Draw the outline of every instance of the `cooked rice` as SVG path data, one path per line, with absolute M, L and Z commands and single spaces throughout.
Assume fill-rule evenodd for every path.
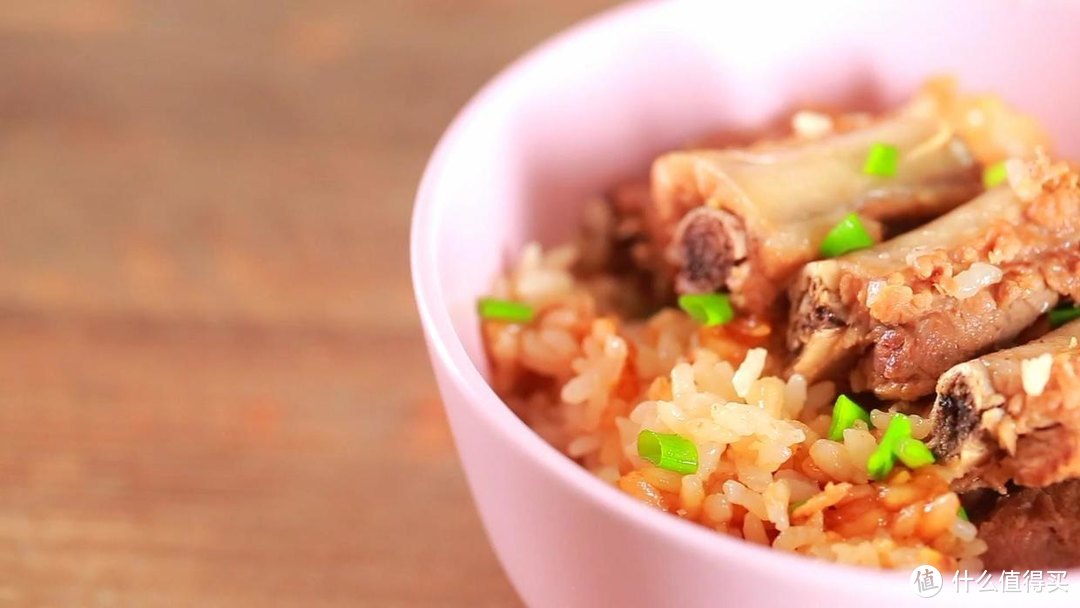
M 830 116 L 817 112 L 807 111 L 803 110 L 795 113 L 792 118 L 792 131 L 799 137 L 810 139 L 820 138 L 833 132 L 834 128 L 833 120 Z
M 1040 396 L 1044 391 L 1050 379 L 1054 360 L 1052 353 L 1043 353 L 1042 355 L 1021 361 L 1021 379 L 1024 392 L 1032 396 Z
M 983 262 L 975 262 L 966 270 L 962 271 L 952 278 L 952 295 L 958 299 L 963 300 L 971 297 L 987 287 L 1002 282 L 1003 272 L 999 267 Z
M 495 388 L 518 414 L 544 438 L 598 476 L 646 504 L 721 532 L 775 548 L 845 563 L 884 568 L 906 568 L 929 563 L 943 570 L 982 569 L 977 556 L 987 548 L 972 524 L 958 517 L 959 499 L 949 488 L 947 471 L 933 464 L 911 472 L 899 466 L 885 482 L 870 482 L 865 465 L 881 434 L 859 421 L 838 443 L 826 438 L 836 387 L 828 382 L 810 385 L 798 374 L 785 380 L 773 374 L 779 361 L 767 348 L 772 328 L 760 321 L 740 319 L 722 327 L 702 328 L 681 311 L 666 308 L 642 321 L 621 321 L 613 312 L 613 277 L 583 279 L 574 275 L 575 250 L 564 246 L 544 254 L 537 245 L 527 246 L 517 266 L 496 284 L 493 295 L 524 301 L 538 308 L 536 320 L 524 326 L 485 320 L 484 329 Z M 681 435 L 698 446 L 699 466 L 695 474 L 683 475 L 655 467 L 637 456 L 636 438 L 643 429 Z M 930 421 L 911 415 L 914 437 L 925 438 L 930 431 Z M 885 428 L 894 412 L 872 411 L 874 428 Z

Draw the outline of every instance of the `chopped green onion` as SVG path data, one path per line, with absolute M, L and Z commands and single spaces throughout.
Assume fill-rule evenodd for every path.
M 962 520 L 970 522 L 970 519 L 966 510 L 962 505 L 957 512 L 957 516 Z
M 638 437 L 637 442 L 638 453 L 641 458 L 661 468 L 683 474 L 691 474 L 696 472 L 698 468 L 698 454 L 696 444 L 676 434 L 662 434 L 647 430 L 642 430 Z
M 892 470 L 895 464 L 895 458 L 891 451 L 883 446 L 879 445 L 870 456 L 867 463 L 867 471 L 871 478 L 875 480 L 880 480 L 885 478 Z
M 481 298 L 478 303 L 479 314 L 483 319 L 505 321 L 515 323 L 528 323 L 535 317 L 535 311 L 533 307 L 523 303 L 493 298 Z
M 863 420 L 870 428 L 871 420 L 869 413 L 846 395 L 842 394 L 837 397 L 833 409 L 832 420 L 828 434 L 829 440 L 838 441 L 843 441 L 843 431 L 854 426 L 855 420 Z
M 881 177 L 891 177 L 896 174 L 899 160 L 899 151 L 896 146 L 879 143 L 872 146 L 866 158 L 863 168 L 863 174 Z
M 891 418 L 885 432 L 882 437 L 882 442 L 889 442 L 891 446 L 895 446 L 896 443 L 903 439 L 911 437 L 912 429 L 910 420 L 905 414 L 896 413 Z
M 985 188 L 990 189 L 1004 182 L 1007 178 L 1006 162 L 1002 161 L 985 167 L 982 176 L 982 181 Z
M 694 319 L 705 326 L 712 326 L 724 324 L 734 319 L 734 313 L 728 294 L 712 293 L 704 294 L 685 294 L 678 297 L 678 305 Z
M 1080 318 L 1080 307 L 1060 307 L 1049 311 L 1048 316 L 1051 326 L 1056 328 L 1070 321 Z
M 797 509 L 806 503 L 808 499 L 805 499 L 798 501 L 789 505 L 789 513 Z
M 868 472 L 873 479 L 880 480 L 887 476 L 894 466 L 896 457 L 895 448 L 900 441 L 911 437 L 911 422 L 904 414 L 895 414 L 891 419 L 888 426 L 881 438 L 877 447 L 868 459 L 867 466 Z
M 908 467 L 912 469 L 916 469 L 934 463 L 935 459 L 933 454 L 927 446 L 920 440 L 909 437 L 901 440 L 894 446 L 894 452 L 897 457 L 902 462 Z
M 830 258 L 839 256 L 849 252 L 873 246 L 874 240 L 865 228 L 859 217 L 855 212 L 846 216 L 834 227 L 830 230 L 821 244 L 820 251 L 823 257 Z

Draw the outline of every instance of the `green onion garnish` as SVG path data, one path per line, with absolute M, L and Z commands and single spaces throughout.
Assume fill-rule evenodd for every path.
M 899 160 L 899 151 L 896 146 L 879 143 L 872 146 L 866 158 L 863 168 L 863 174 L 881 177 L 891 177 L 896 174 Z
M 1004 182 L 1007 178 L 1006 162 L 1002 161 L 985 167 L 982 176 L 982 181 L 985 188 L 990 189 Z
M 883 446 L 879 445 L 868 459 L 867 468 L 868 473 L 873 479 L 878 480 L 884 479 L 894 467 L 895 459 L 891 451 Z
M 1080 307 L 1060 307 L 1049 311 L 1048 316 L 1051 326 L 1056 328 L 1070 321 L 1080 318 Z
M 916 469 L 934 463 L 935 459 L 933 454 L 927 446 L 920 440 L 909 437 L 899 441 L 894 448 L 894 453 L 904 465 L 912 469 Z
M 845 395 L 841 394 L 837 398 L 834 405 L 832 416 L 832 420 L 828 434 L 829 439 L 835 441 L 843 441 L 843 431 L 854 426 L 855 420 L 862 420 L 866 423 L 868 427 L 871 426 L 871 419 L 869 413 L 855 402 Z
M 849 252 L 873 246 L 874 240 L 867 231 L 856 213 L 850 213 L 828 232 L 820 247 L 820 252 L 823 257 L 830 258 L 839 256 Z
M 734 318 L 734 312 L 727 294 L 708 293 L 706 294 L 685 294 L 678 297 L 678 305 L 694 319 L 705 326 L 713 326 L 727 323 Z
M 960 506 L 957 512 L 957 516 L 961 519 L 965 521 L 970 521 L 968 514 L 963 506 Z
M 641 458 L 661 468 L 683 474 L 691 474 L 696 472 L 698 468 L 698 452 L 695 444 L 679 435 L 675 434 L 663 434 L 643 429 L 639 434 L 637 442 L 638 453 Z
M 868 459 L 867 466 L 868 472 L 873 479 L 880 480 L 887 476 L 894 466 L 896 457 L 895 448 L 900 441 L 911 437 L 911 422 L 904 414 L 895 414 L 890 421 L 877 447 Z
M 479 314 L 483 319 L 505 321 L 515 323 L 528 323 L 535 317 L 535 311 L 533 307 L 523 303 L 493 298 L 481 298 L 478 303 Z

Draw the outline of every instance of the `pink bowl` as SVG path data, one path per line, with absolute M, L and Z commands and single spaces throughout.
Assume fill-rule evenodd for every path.
M 545 443 L 511 413 L 489 387 L 474 303 L 528 239 L 552 244 L 570 236 L 577 227 L 579 205 L 620 178 L 642 171 L 657 153 L 703 133 L 760 126 L 803 103 L 856 106 L 895 104 L 909 95 L 926 76 L 944 72 L 958 74 L 965 89 L 994 91 L 1045 120 L 1064 154 L 1080 153 L 1080 5 L 1066 0 L 890 0 L 886 1 L 832 0 L 823 2 L 653 3 L 623 7 L 590 20 L 553 39 L 510 67 L 476 96 L 445 134 L 428 166 L 417 197 L 412 233 L 412 268 L 415 291 L 430 354 L 468 480 L 491 541 L 512 582 L 530 606 L 605 606 L 834 605 L 906 605 L 916 600 L 906 573 L 887 573 L 830 564 L 751 545 L 653 511 L 599 481 Z M 948 580 L 937 604 L 1016 600 L 1008 594 L 955 595 Z M 1048 596 L 1024 596 L 1025 605 Z

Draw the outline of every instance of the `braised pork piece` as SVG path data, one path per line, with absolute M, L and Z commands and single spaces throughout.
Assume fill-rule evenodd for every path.
M 1016 488 L 1007 495 L 998 498 L 986 518 L 979 523 L 981 535 L 989 547 L 983 557 L 985 567 L 991 571 L 1006 570 L 1049 570 L 1070 568 L 1080 564 L 1080 480 L 1073 479 L 1044 488 Z
M 930 416 L 935 429 L 930 446 L 938 456 L 961 476 L 953 485 L 959 488 L 991 487 L 1003 491 L 1009 481 L 1025 486 L 1041 487 L 1080 475 L 1080 321 L 1074 321 L 1031 343 L 987 355 L 955 366 L 942 375 L 937 385 L 937 397 Z
M 818 247 L 829 230 L 846 215 L 856 210 L 880 241 L 882 224 L 933 218 L 981 193 L 981 167 L 1013 155 L 1026 155 L 1046 140 L 1034 122 L 991 97 L 958 97 L 950 85 L 934 82 L 908 105 L 891 114 L 835 129 L 825 116 L 824 133 L 811 133 L 778 142 L 766 142 L 748 149 L 678 151 L 659 157 L 652 168 L 652 199 L 647 222 L 654 249 L 664 253 L 675 274 L 675 289 L 680 293 L 729 292 L 737 309 L 760 314 L 769 308 L 802 265 L 819 257 Z M 884 179 L 864 171 L 867 151 L 879 142 L 889 142 L 898 155 L 896 172 Z
M 1052 163 L 1042 154 L 1032 161 L 1008 161 L 1008 182 L 922 227 L 872 248 L 837 258 L 806 264 L 792 288 L 788 343 L 794 357 L 791 369 L 813 380 L 831 377 L 848 379 L 855 391 L 872 390 L 879 398 L 911 400 L 932 393 L 940 374 L 955 365 L 1006 344 L 1066 295 L 1076 301 L 1080 294 L 1080 193 L 1077 174 L 1064 163 Z

